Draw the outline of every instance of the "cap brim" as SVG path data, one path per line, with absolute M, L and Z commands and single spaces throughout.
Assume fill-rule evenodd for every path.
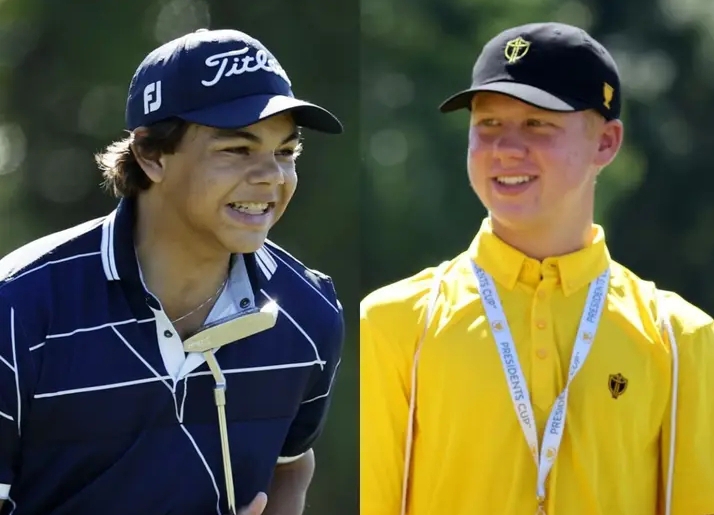
M 542 109 L 559 112 L 569 112 L 585 110 L 591 107 L 590 105 L 576 100 L 559 97 L 538 88 L 524 84 L 512 82 L 495 82 L 462 91 L 450 97 L 442 103 L 439 109 L 443 113 L 464 109 L 470 109 L 473 96 L 480 92 L 491 92 L 503 94 Z
M 314 104 L 287 96 L 279 95 L 255 95 L 237 99 L 233 101 L 202 109 L 179 114 L 179 117 L 187 121 L 212 127 L 229 129 L 246 127 L 272 116 L 287 112 L 292 113 L 298 126 L 317 131 L 332 134 L 340 134 L 344 131 L 341 122 L 331 113 L 325 109 Z

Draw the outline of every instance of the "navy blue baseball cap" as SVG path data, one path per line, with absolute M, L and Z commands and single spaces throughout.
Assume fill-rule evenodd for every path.
M 593 109 L 609 120 L 620 118 L 621 92 L 619 71 L 610 53 L 583 29 L 562 23 L 533 23 L 505 30 L 489 41 L 483 48 L 473 68 L 471 86 L 447 99 L 440 107 L 441 112 L 449 112 L 461 109 L 470 109 L 473 96 L 479 92 L 494 92 L 504 94 L 543 109 L 563 112 Z
M 317 105 L 295 98 L 288 75 L 268 49 L 255 38 L 237 30 L 211 30 L 201 29 L 164 44 L 147 55 L 134 74 L 130 85 L 125 115 L 127 129 L 131 130 L 173 117 L 208 126 L 220 128 L 242 128 L 277 114 L 291 112 L 298 126 L 336 135 L 344 131 L 341 123 L 332 113 Z

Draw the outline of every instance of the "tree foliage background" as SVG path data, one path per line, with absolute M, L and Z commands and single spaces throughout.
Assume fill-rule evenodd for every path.
M 644 278 L 656 281 L 661 288 L 672 289 L 710 313 L 714 313 L 714 233 L 714 172 L 714 7 L 709 0 L 538 0 L 362 0 L 362 29 L 363 39 L 361 124 L 363 167 L 361 230 L 363 234 L 361 294 L 455 255 L 470 243 L 485 212 L 466 181 L 467 113 L 440 114 L 437 107 L 448 95 L 469 86 L 471 69 L 484 43 L 505 28 L 529 22 L 558 21 L 575 24 L 589 31 L 611 51 L 621 71 L 624 89 L 625 146 L 615 162 L 603 172 L 598 183 L 596 222 L 604 224 L 612 256 Z
M 286 215 L 271 234 L 271 238 L 309 266 L 333 276 L 346 312 L 348 335 L 333 407 L 325 433 L 316 450 L 318 467 L 308 499 L 308 514 L 357 514 L 357 409 L 356 318 L 358 294 L 358 218 L 356 192 L 358 188 L 358 104 L 359 8 L 356 0 L 296 2 L 262 0 L 255 2 L 231 2 L 223 0 L 71 0 L 6 0 L 0 3 L 0 257 L 32 239 L 108 213 L 115 207 L 116 201 L 100 190 L 101 177 L 93 161 L 93 154 L 124 134 L 124 109 L 129 80 L 143 57 L 157 45 L 199 28 L 236 28 L 259 38 L 276 56 L 291 77 L 296 95 L 322 104 L 343 120 L 347 133 L 338 137 L 305 132 L 305 150 L 298 163 L 299 189 Z

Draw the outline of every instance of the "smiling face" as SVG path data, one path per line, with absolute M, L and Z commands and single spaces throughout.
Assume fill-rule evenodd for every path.
M 543 110 L 507 96 L 493 93 L 479 93 L 473 98 L 469 139 L 468 170 L 471 185 L 495 222 L 506 227 L 523 229 L 554 225 L 567 218 L 592 219 L 595 180 L 600 169 L 610 163 L 615 156 L 622 140 L 622 124 L 616 120 L 610 122 L 591 111 L 561 113 Z
M 179 238 L 188 245 L 201 245 L 232 253 L 251 253 L 262 246 L 270 229 L 283 214 L 296 189 L 297 183 L 295 160 L 299 151 L 299 133 L 291 115 L 283 114 L 266 119 L 247 127 L 234 130 L 217 129 L 198 125 L 190 126 L 175 153 L 164 155 L 156 162 L 141 165 L 154 183 L 145 194 L 154 197 L 165 217 L 163 224 L 175 238 Z

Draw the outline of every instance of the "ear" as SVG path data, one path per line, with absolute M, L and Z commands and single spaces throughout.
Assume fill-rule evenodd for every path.
M 149 130 L 144 127 L 139 127 L 132 132 L 131 149 L 137 162 L 149 179 L 154 183 L 158 183 L 162 182 L 165 176 L 165 166 L 164 157 L 160 154 L 153 154 L 145 150 L 141 144 L 142 140 L 146 138 Z
M 598 141 L 598 147 L 594 162 L 595 165 L 601 168 L 608 166 L 615 158 L 623 142 L 624 130 L 623 123 L 619 120 L 612 120 L 603 124 L 599 132 Z

